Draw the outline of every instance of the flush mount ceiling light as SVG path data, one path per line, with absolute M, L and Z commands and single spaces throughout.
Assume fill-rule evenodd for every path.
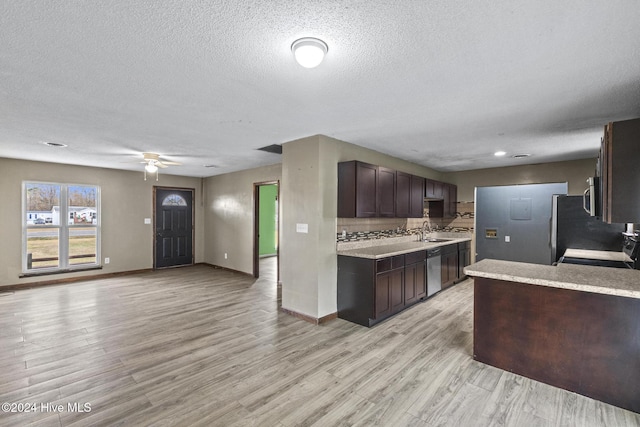
M 325 55 L 328 51 L 328 47 L 326 43 L 316 38 L 306 37 L 297 40 L 293 42 L 291 49 L 294 54 L 296 61 L 302 66 L 306 68 L 315 68 L 321 63 Z
M 528 153 L 524 153 L 522 154 L 517 154 L 512 156 L 512 157 L 517 159 L 520 158 L 524 158 L 529 157 L 532 155 Z
M 494 153 L 495 156 L 500 157 L 506 155 L 506 152 L 504 151 L 498 151 Z

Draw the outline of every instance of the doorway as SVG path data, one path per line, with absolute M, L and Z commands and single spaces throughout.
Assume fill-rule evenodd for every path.
M 276 270 L 276 277 L 279 282 L 279 181 L 272 181 L 268 182 L 254 183 L 254 229 L 253 266 L 254 278 L 260 277 L 260 259 L 264 260 L 268 258 L 275 258 Z
M 194 189 L 159 187 L 154 187 L 154 269 L 191 265 L 194 263 L 193 234 L 193 222 L 194 212 L 193 207 Z

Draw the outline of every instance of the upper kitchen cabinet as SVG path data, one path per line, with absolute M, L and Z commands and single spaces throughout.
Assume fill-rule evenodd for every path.
M 396 179 L 396 170 L 378 166 L 378 175 L 376 199 L 377 203 L 377 217 L 395 217 L 395 203 L 396 199 L 395 195 L 396 187 L 395 183 Z
M 395 216 L 403 218 L 423 218 L 424 192 L 424 178 L 413 175 L 404 172 L 396 171 L 396 189 Z
M 444 197 L 444 187 L 445 183 L 429 179 L 426 179 L 425 182 L 426 187 L 425 188 L 425 198 L 427 199 L 442 200 Z
M 426 182 L 425 198 L 428 199 L 429 212 L 429 216 L 433 218 L 455 218 L 457 207 L 457 185 L 440 182 L 427 179 Z M 437 198 L 433 196 L 439 196 Z
M 605 126 L 604 136 L 601 147 L 600 158 L 600 171 L 602 198 L 602 214 L 603 220 L 609 223 L 640 223 L 640 174 L 638 166 L 640 162 L 640 119 L 634 119 L 610 123 Z
M 424 212 L 423 213 L 424 205 L 425 182 L 424 178 L 413 175 L 411 177 L 410 200 L 410 205 L 409 218 L 423 218 Z
M 346 218 L 361 217 L 395 217 L 395 178 L 396 174 L 394 170 L 356 161 L 338 163 L 338 217 Z

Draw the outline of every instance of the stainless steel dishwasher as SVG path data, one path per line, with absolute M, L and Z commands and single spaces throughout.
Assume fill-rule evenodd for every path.
M 440 291 L 441 289 L 441 248 L 440 247 L 427 250 L 427 297 L 428 297 Z

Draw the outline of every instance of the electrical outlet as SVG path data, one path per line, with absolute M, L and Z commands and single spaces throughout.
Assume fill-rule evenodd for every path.
M 228 259 L 228 254 L 226 253 L 224 253 L 224 259 Z
M 106 264 L 109 264 L 110 263 L 110 259 L 111 258 L 107 257 L 104 259 L 104 263 Z

